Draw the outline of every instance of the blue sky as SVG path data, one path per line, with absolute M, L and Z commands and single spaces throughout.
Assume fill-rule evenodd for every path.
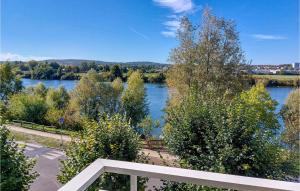
M 178 18 L 183 15 L 187 15 L 194 23 L 199 23 L 202 8 L 207 5 L 211 7 L 216 15 L 235 20 L 237 29 L 240 33 L 241 44 L 248 60 L 252 60 L 252 64 L 279 64 L 299 61 L 299 0 L 1 0 L 1 60 L 9 59 L 13 60 L 18 59 L 22 60 L 52 58 L 65 58 L 92 59 L 108 61 L 152 61 L 166 63 L 171 49 L 178 45 L 174 33 L 178 26 Z

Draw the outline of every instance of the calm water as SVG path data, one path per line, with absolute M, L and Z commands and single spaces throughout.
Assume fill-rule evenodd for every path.
M 288 96 L 288 94 L 294 89 L 291 87 L 267 87 L 268 92 L 269 92 L 271 97 L 278 102 L 278 104 L 276 108 L 276 112 L 278 115 L 278 120 L 282 128 L 281 129 L 282 131 L 284 127 L 284 123 L 283 120 L 279 114 L 280 110 L 284 104 Z
M 161 84 L 145 84 L 147 93 L 147 99 L 149 104 L 150 114 L 153 119 L 158 120 L 160 121 L 161 125 L 162 126 L 164 122 L 163 118 L 164 114 L 163 110 L 167 101 L 168 97 L 168 90 L 166 86 Z M 78 81 L 72 80 L 39 80 L 23 79 L 23 85 L 26 87 L 30 86 L 34 86 L 40 82 L 44 83 L 46 87 L 51 87 L 56 88 L 60 86 L 64 86 L 67 90 L 72 90 L 75 86 Z M 292 89 L 291 87 L 268 87 L 267 89 L 269 92 L 272 98 L 276 100 L 278 103 L 276 110 L 277 114 L 280 110 L 280 109 L 284 103 L 289 93 Z M 161 133 L 161 129 L 159 128 L 153 130 L 153 135 L 159 136 Z M 282 119 L 279 116 L 279 121 L 282 126 L 283 124 Z

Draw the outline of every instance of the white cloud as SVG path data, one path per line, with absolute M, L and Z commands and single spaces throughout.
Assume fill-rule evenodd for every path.
M 180 21 L 176 18 L 177 19 L 167 21 L 163 23 L 165 26 L 166 30 L 161 32 L 161 34 L 165 36 L 166 37 L 172 37 L 172 38 L 176 37 L 176 33 L 177 31 L 180 27 Z
M 180 21 L 176 20 L 169 20 L 171 21 L 167 21 L 163 24 L 165 25 L 167 29 L 172 30 L 178 30 L 180 26 Z
M 174 13 L 168 16 L 167 15 L 168 21 L 167 21 L 162 24 L 166 27 L 165 28 L 161 33 L 163 36 L 168 37 L 172 37 L 172 38 L 176 37 L 176 33 L 177 31 L 180 27 L 180 18 L 184 15 L 190 14 L 194 14 L 196 12 L 201 9 L 201 6 L 195 5 L 192 0 L 152 0 L 158 5 L 164 7 L 170 8 L 173 12 Z
M 275 35 L 257 34 L 252 34 L 254 35 L 250 35 L 254 38 L 260 40 L 283 40 L 287 39 L 285 36 Z
M 176 37 L 176 32 L 172 31 L 162 31 L 161 33 L 163 36 L 172 38 Z
M 11 53 L 7 52 L 9 53 L 0 53 L 0 61 L 22 61 L 37 60 L 41 60 L 52 59 L 49 57 L 33 56 L 25 56 L 17 54 Z
M 192 11 L 194 7 L 192 0 L 153 0 L 154 2 L 160 6 L 165 7 L 172 9 L 175 13 L 180 13 Z
M 129 30 L 141 37 L 147 40 L 149 40 L 149 37 L 146 35 L 138 31 L 131 27 L 129 27 Z

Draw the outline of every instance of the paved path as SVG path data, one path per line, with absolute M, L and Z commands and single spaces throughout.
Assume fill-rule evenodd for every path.
M 63 152 L 55 149 L 48 148 L 38 144 L 20 142 L 16 142 L 20 145 L 26 145 L 25 150 L 25 155 L 32 158 L 36 158 L 37 162 L 34 168 L 34 170 L 38 172 L 39 173 L 39 177 L 33 182 L 30 188 L 30 191 L 54 191 L 61 187 L 61 184 L 57 181 L 56 177 L 59 171 L 59 167 L 60 163 L 59 160 L 61 160 L 65 159 L 65 156 Z
M 13 125 L 7 125 L 8 129 L 19 132 L 23 132 L 23 133 L 36 135 L 45 137 L 52 138 L 60 140 L 63 139 L 63 141 L 71 141 L 71 140 L 70 136 L 65 135 L 61 135 L 52 133 L 45 132 L 31 129 L 24 128 Z
M 59 140 L 63 139 L 63 141 L 71 141 L 71 140 L 70 136 L 64 135 L 60 135 L 52 133 L 45 132 L 31 129 L 24 128 L 13 125 L 7 125 L 7 126 L 10 130 L 24 133 L 29 134 L 37 135 L 39 136 L 51 138 Z M 176 157 L 173 156 L 166 152 L 162 152 L 159 154 L 157 151 L 146 149 L 141 150 L 145 153 L 145 154 L 150 156 L 153 163 L 154 162 L 156 164 L 163 164 L 163 162 L 161 159 L 160 155 L 166 160 L 172 162 L 176 160 Z
M 30 157 L 34 157 L 37 158 L 37 163 L 35 169 L 39 174 L 39 176 L 30 187 L 30 191 L 51 191 L 56 190 L 62 186 L 57 180 L 57 175 L 59 171 L 60 160 L 64 160 L 66 158 L 64 152 L 60 151 L 56 149 L 48 148 L 38 144 L 19 142 L 17 143 L 26 145 L 25 150 L 25 154 Z M 165 161 L 168 161 L 171 165 L 177 158 L 165 152 L 161 152 L 160 154 L 156 151 L 151 150 L 147 149 L 142 149 L 142 153 L 143 152 L 150 157 L 150 164 L 163 165 L 164 163 L 161 157 L 162 155 Z M 31 134 L 61 140 L 61 135 L 54 134 L 15 126 L 12 125 L 8 125 L 8 128 L 13 131 L 21 132 L 27 134 Z M 162 184 L 161 180 L 150 178 L 147 184 L 148 188 L 145 190 L 154 190 L 153 187 L 154 185 L 158 186 Z M 72 139 L 68 136 L 64 135 L 62 137 L 64 141 L 69 141 Z

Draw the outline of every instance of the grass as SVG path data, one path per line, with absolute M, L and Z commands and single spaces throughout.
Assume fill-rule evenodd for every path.
M 275 87 L 280 86 L 284 86 L 299 87 L 300 85 L 300 76 L 298 75 L 252 75 L 252 80 L 254 80 L 256 84 L 256 82 L 261 82 L 265 84 L 266 86 Z
M 62 147 L 61 145 L 61 141 L 56 139 L 45 137 L 40 136 L 36 135 L 27 134 L 19 132 L 14 131 L 10 131 L 12 136 L 14 137 L 16 141 L 22 141 L 28 143 L 37 143 L 44 146 L 52 148 L 61 149 L 65 148 L 66 147 L 68 143 L 64 142 Z
M 268 79 L 281 80 L 296 80 L 298 79 L 299 81 L 300 77 L 299 75 L 251 75 L 255 78 L 264 78 Z

